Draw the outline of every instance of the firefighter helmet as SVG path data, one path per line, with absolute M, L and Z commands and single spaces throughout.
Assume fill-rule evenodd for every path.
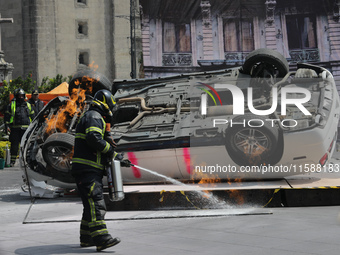
M 26 95 L 26 94 L 23 89 L 19 88 L 15 90 L 14 93 L 15 98 L 16 102 L 21 103 L 25 101 Z
M 17 98 L 22 95 L 23 95 L 23 99 L 24 97 L 25 99 L 26 95 L 23 89 L 19 88 L 15 90 L 14 93 L 15 98 Z
M 100 90 L 95 93 L 93 103 L 92 101 L 92 106 L 99 108 L 100 110 L 104 112 L 104 114 L 108 116 L 108 117 L 112 117 L 113 114 L 116 110 L 117 106 L 114 98 L 110 91 L 103 89 L 104 90 Z

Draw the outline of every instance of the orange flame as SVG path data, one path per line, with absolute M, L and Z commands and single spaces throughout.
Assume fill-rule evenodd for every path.
M 259 144 L 256 145 L 251 148 L 248 147 L 251 146 L 247 143 L 244 143 L 243 147 L 242 145 L 243 150 L 243 154 L 245 155 L 247 162 L 251 165 L 258 165 L 261 163 L 263 164 L 262 160 L 262 156 L 268 149 L 265 147 Z
M 233 189 L 229 189 L 231 190 L 228 190 L 230 200 L 231 199 L 232 199 L 240 205 L 244 204 L 244 197 L 240 194 L 239 190 Z M 233 179 L 233 183 L 238 183 L 242 182 L 242 180 L 237 178 L 235 179 Z M 231 184 L 232 183 L 231 180 L 228 180 L 228 184 Z
M 71 100 L 67 100 L 65 105 L 59 109 L 57 113 L 51 117 L 51 119 L 46 121 L 47 126 L 46 131 L 47 135 L 53 133 L 53 129 L 59 132 L 66 133 L 68 129 L 66 125 L 67 121 L 68 120 L 73 117 L 76 112 L 78 107 L 76 101 L 71 98 Z
M 200 172 L 195 172 L 195 176 L 192 178 L 196 179 L 200 179 L 201 180 L 197 183 L 200 184 L 204 187 L 209 188 L 216 186 L 215 183 L 221 183 L 221 179 L 216 175 L 208 174 Z M 210 191 L 206 190 L 203 190 L 206 194 L 210 194 Z
M 68 131 L 67 125 L 69 120 L 74 117 L 74 115 L 82 112 L 85 106 L 84 102 L 86 98 L 86 94 L 92 94 L 93 90 L 93 84 L 99 81 L 88 76 L 83 76 L 80 80 L 78 79 L 73 82 L 75 86 L 72 90 L 72 92 L 70 96 L 70 100 L 67 100 L 65 105 L 60 108 L 57 113 L 53 115 L 50 119 L 46 119 L 46 133 L 49 135 L 55 131 L 64 133 Z M 89 66 L 93 71 L 97 71 L 98 67 L 93 61 Z
M 69 127 L 67 125 L 69 120 L 73 118 L 75 114 L 79 114 L 84 108 L 84 102 L 86 98 L 86 91 L 92 91 L 92 84 L 90 83 L 86 83 L 88 89 L 78 88 L 74 88 L 70 96 L 70 99 L 66 101 L 66 104 L 59 108 L 58 112 L 51 117 L 50 119 L 46 119 L 46 132 L 48 135 L 52 133 L 57 132 L 66 133 Z M 75 81 L 75 85 L 79 85 L 80 83 L 79 81 Z
M 98 65 L 94 63 L 94 61 L 89 65 L 89 69 L 90 68 L 95 71 L 100 67 Z

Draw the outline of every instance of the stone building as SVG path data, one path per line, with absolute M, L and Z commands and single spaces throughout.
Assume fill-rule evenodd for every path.
M 6 60 L 14 65 L 13 78 L 23 76 L 32 71 L 34 77 L 39 83 L 44 76 L 54 77 L 58 74 L 65 76 L 71 75 L 78 70 L 89 66 L 104 74 L 110 79 L 118 78 L 125 79 L 133 76 L 138 77 L 139 62 L 137 58 L 141 56 L 138 52 L 140 38 L 139 29 L 140 23 L 138 17 L 138 0 L 122 1 L 118 0 L 12 0 L 0 0 L 0 12 L 3 17 L 13 18 L 15 23 L 2 27 L 2 45 L 6 56 Z M 132 54 L 134 58 L 130 59 Z
M 231 67 L 242 64 L 248 53 L 255 49 L 262 48 L 268 48 L 276 50 L 283 54 L 289 61 L 291 70 L 295 68 L 297 62 L 308 62 L 324 66 L 332 71 L 335 77 L 340 77 L 340 41 L 339 0 L 231 0 L 140 0 L 141 10 L 143 55 L 145 76 L 152 77 L 212 69 Z
M 44 76 L 54 77 L 57 73 L 66 76 L 88 65 L 92 65 L 111 79 L 122 79 L 144 77 L 152 77 L 236 66 L 241 64 L 249 52 L 258 48 L 269 48 L 279 51 L 289 60 L 291 69 L 295 69 L 296 61 L 309 62 L 324 66 L 330 69 L 336 77 L 340 77 L 340 33 L 339 10 L 340 0 L 252 0 L 95 0 L 10 0 L 0 0 L 0 12 L 2 17 L 13 18 L 15 22 L 2 27 L 2 47 L 5 53 L 6 61 L 14 65 L 13 78 L 33 70 L 33 75 L 39 82 Z
M 4 52 L 2 51 L 1 42 L 1 28 L 4 23 L 13 23 L 13 19 L 11 18 L 1 18 L 1 12 L 0 15 L 0 86 L 2 86 L 4 80 L 8 81 L 12 78 L 13 64 L 6 62 L 6 60 L 4 58 Z

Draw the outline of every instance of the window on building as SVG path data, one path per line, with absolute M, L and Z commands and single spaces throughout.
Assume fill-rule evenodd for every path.
M 80 38 L 87 37 L 88 35 L 88 25 L 86 21 L 78 21 L 77 24 L 77 32 L 78 38 Z
M 224 35 L 224 48 L 225 52 L 249 52 L 254 50 L 254 39 L 253 24 L 252 19 L 237 19 L 231 18 L 233 19 L 224 19 L 224 30 L 223 28 Z
M 190 53 L 191 51 L 191 39 L 190 24 L 177 24 L 170 22 L 164 22 L 163 25 L 163 52 L 166 53 Z
M 85 51 L 82 51 L 78 53 L 78 62 L 81 66 L 82 65 L 88 66 L 89 64 L 89 53 Z
M 317 48 L 316 25 L 316 21 L 315 16 L 309 15 L 310 16 L 302 15 L 290 15 L 286 17 L 287 30 L 288 38 L 288 45 L 290 50 L 295 49 L 302 49 Z
M 78 7 L 82 8 L 87 7 L 87 0 L 75 0 L 75 6 Z

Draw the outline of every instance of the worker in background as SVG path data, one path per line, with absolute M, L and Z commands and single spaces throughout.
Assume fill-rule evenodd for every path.
M 34 116 L 34 110 L 30 103 L 25 101 L 26 95 L 23 89 L 19 88 L 14 91 L 14 99 L 10 103 L 7 108 L 5 115 L 4 122 L 5 120 L 6 130 L 10 130 L 9 140 L 11 143 L 11 147 L 10 151 L 11 155 L 11 166 L 14 166 L 17 157 L 19 152 L 19 146 L 22 137 L 32 120 Z
M 39 99 L 39 93 L 37 89 L 36 89 L 32 91 L 31 97 L 28 101 L 31 105 L 32 106 L 34 107 L 35 115 L 39 115 L 37 114 L 42 110 L 44 106 L 44 102 Z
M 71 172 L 75 179 L 77 186 L 83 205 L 83 213 L 80 228 L 80 246 L 85 247 L 96 246 L 98 252 L 121 242 L 119 238 L 112 238 L 107 229 L 104 219 L 106 212 L 106 206 L 103 195 L 103 185 L 102 181 L 107 163 L 114 157 L 121 161 L 121 165 L 127 167 L 131 166 L 131 162 L 115 152 L 114 143 L 112 143 L 112 137 L 105 137 L 110 135 L 106 128 L 112 123 L 113 114 L 116 110 L 116 105 L 113 95 L 107 90 L 100 90 L 94 95 L 94 99 L 91 104 L 89 110 L 82 115 L 77 125 L 76 129 L 74 151 L 72 162 L 72 168 Z

